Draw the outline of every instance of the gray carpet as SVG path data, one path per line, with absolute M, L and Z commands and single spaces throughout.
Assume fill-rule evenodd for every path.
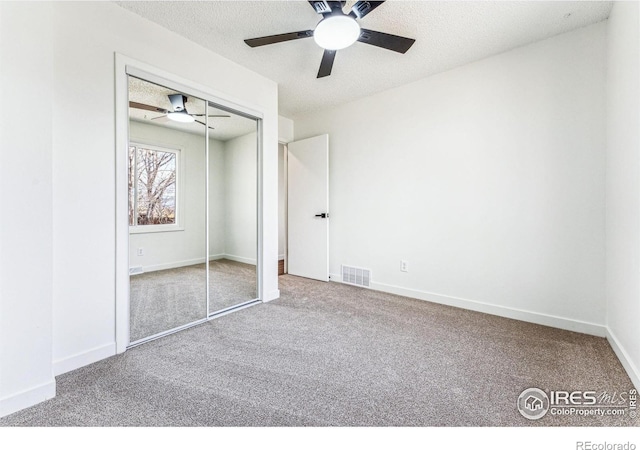
M 527 387 L 625 392 L 633 386 L 605 339 L 574 333 L 338 284 L 317 282 L 286 275 L 279 278 L 282 298 L 266 304 L 258 305 L 138 347 L 111 358 L 58 377 L 58 397 L 0 420 L 0 425 L 45 426 L 461 426 L 595 426 L 640 425 L 626 417 L 605 417 L 547 416 L 537 422 L 524 419 L 516 409 L 516 398 Z
M 146 273 L 132 276 L 130 286 L 131 342 L 206 318 L 206 273 L 204 264 L 188 266 Z M 254 266 L 224 259 L 209 262 L 210 282 L 210 313 L 256 298 L 256 274 Z
M 206 273 L 204 264 L 144 273 L 130 277 L 130 338 L 131 342 L 193 322 L 206 317 Z
M 225 259 L 210 261 L 210 312 L 215 312 L 257 298 L 257 283 L 256 266 L 242 263 Z

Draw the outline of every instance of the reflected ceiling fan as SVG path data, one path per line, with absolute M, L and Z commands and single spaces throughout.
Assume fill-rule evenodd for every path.
M 187 96 L 180 94 L 167 95 L 174 110 L 169 110 L 162 108 L 131 101 L 129 103 L 130 107 L 159 113 L 163 115 L 150 119 L 154 120 L 160 119 L 165 117 L 176 122 L 189 123 L 196 122 L 206 126 L 206 123 L 194 117 L 198 117 L 205 116 L 205 114 L 191 114 L 186 110 Z M 207 117 L 230 117 L 230 115 L 210 115 Z M 208 127 L 212 129 L 214 127 Z
M 316 42 L 324 51 L 317 77 L 322 78 L 330 75 L 337 50 L 348 47 L 357 41 L 394 51 L 402 54 L 406 53 L 416 40 L 413 39 L 361 28 L 357 21 L 362 18 L 381 5 L 385 1 L 357 1 L 347 15 L 342 11 L 347 1 L 337 1 L 317 0 L 308 2 L 322 18 L 314 30 L 308 30 L 256 38 L 246 39 L 245 43 L 251 47 L 255 47 L 287 41 L 307 38 L 313 36 Z

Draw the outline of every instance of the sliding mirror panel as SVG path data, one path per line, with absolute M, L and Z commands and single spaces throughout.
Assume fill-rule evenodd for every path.
M 206 188 L 206 157 L 207 153 L 205 101 L 168 88 L 129 76 L 129 245 L 130 289 L 130 343 L 140 342 L 205 319 L 207 315 Z
M 257 215 L 258 207 L 257 186 L 258 146 L 257 121 L 224 109 L 209 102 L 209 120 L 210 132 L 208 165 L 209 181 L 209 313 L 216 313 L 257 299 L 257 243 L 258 227 Z

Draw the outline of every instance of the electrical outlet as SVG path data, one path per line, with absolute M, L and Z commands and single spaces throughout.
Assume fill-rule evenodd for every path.
M 137 251 L 137 256 L 144 256 L 144 249 L 142 248 L 138 248 Z
M 404 260 L 401 260 L 400 265 L 400 270 L 403 272 L 408 272 L 408 262 Z

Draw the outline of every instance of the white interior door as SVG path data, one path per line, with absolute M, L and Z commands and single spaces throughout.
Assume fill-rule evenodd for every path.
M 326 134 L 288 144 L 288 274 L 325 281 L 329 280 L 329 216 L 328 193 L 328 136 Z

